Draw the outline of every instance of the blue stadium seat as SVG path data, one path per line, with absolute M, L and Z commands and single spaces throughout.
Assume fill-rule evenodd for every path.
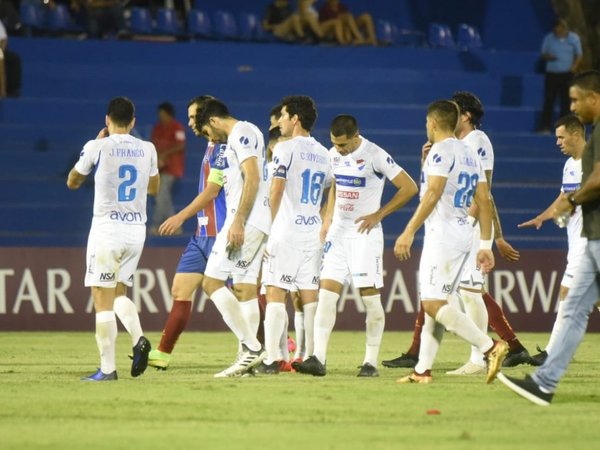
M 30 31 L 43 29 L 45 27 L 44 12 L 42 8 L 34 4 L 30 3 L 22 2 L 20 6 L 20 16 L 22 25 L 28 30 Z
M 187 30 L 190 35 L 194 37 L 202 37 L 207 38 L 213 35 L 211 22 L 209 16 L 204 12 L 199 10 L 193 9 L 189 11 L 187 18 Z
M 378 41 L 382 45 L 390 45 L 394 43 L 394 28 L 391 22 L 384 20 L 378 20 L 377 24 L 377 28 L 376 32 Z
M 239 38 L 239 36 L 236 22 L 233 15 L 231 13 L 223 11 L 216 11 L 213 16 L 213 30 L 216 36 L 222 39 L 229 39 L 233 40 Z
M 159 8 L 157 12 L 155 33 L 163 35 L 178 36 L 182 34 L 182 28 L 179 23 L 175 12 L 173 9 L 163 8 Z
M 457 41 L 458 47 L 462 50 L 468 50 L 477 49 L 482 47 L 482 43 L 480 35 L 476 28 L 472 26 L 465 24 L 459 24 L 458 28 L 457 37 Z
M 445 24 L 431 23 L 429 29 L 429 42 L 430 46 L 438 48 L 455 48 L 454 40 L 449 26 Z
M 47 21 L 47 27 L 50 31 L 59 32 L 70 32 L 83 31 L 80 27 L 76 25 L 66 5 L 62 4 L 56 4 L 55 8 L 49 10 Z
M 130 27 L 130 31 L 134 34 L 152 34 L 153 30 L 152 18 L 150 12 L 147 8 L 136 7 L 131 8 Z
M 240 13 L 238 16 L 238 24 L 239 38 L 246 41 L 259 40 L 259 34 L 262 29 L 259 19 L 256 14 L 248 13 Z

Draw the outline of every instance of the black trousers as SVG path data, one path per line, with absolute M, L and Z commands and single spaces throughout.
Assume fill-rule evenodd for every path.
M 7 95 L 10 96 L 15 97 L 20 95 L 21 85 L 21 60 L 18 54 L 7 49 L 4 52 L 4 60 L 6 79 Z
M 551 130 L 553 126 L 553 120 L 552 120 L 554 105 L 557 98 L 559 99 L 560 109 L 560 116 L 568 114 L 570 110 L 569 87 L 573 76 L 571 72 L 565 73 L 546 73 L 544 87 L 544 99 L 541 128 Z

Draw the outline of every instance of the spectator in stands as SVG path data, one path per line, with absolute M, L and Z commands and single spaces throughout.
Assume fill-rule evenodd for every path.
M 301 25 L 309 32 L 316 41 L 322 41 L 328 39 L 334 39 L 338 44 L 343 45 L 350 43 L 344 35 L 343 27 L 341 18 L 333 18 L 325 22 L 319 22 L 319 14 L 313 6 L 316 0 L 298 0 L 298 14 L 300 18 Z
M 8 96 L 13 97 L 17 97 L 20 95 L 21 83 L 21 61 L 18 54 L 8 49 L 8 39 L 7 32 L 1 20 L 0 23 L 0 98 Z
M 545 36 L 541 48 L 542 59 L 546 61 L 544 89 L 544 99 L 541 123 L 539 131 L 543 133 L 550 133 L 554 106 L 558 96 L 560 104 L 560 117 L 569 114 L 570 110 L 569 88 L 573 75 L 578 69 L 582 60 L 582 48 L 579 36 L 575 32 L 570 32 L 565 20 L 559 19 L 554 24 L 553 31 Z
M 0 20 L 4 25 L 5 29 L 12 33 L 19 32 L 22 26 L 19 15 L 16 8 L 19 4 L 14 4 L 9 0 L 0 0 Z
M 378 45 L 373 20 L 371 14 L 365 13 L 355 18 L 349 11 L 347 7 L 338 0 L 326 0 L 325 4 L 319 9 L 319 20 L 322 26 L 325 26 L 333 20 L 337 20 L 341 21 L 345 41 L 350 42 L 356 45 L 369 44 L 374 46 Z
M 85 24 L 88 37 L 93 38 L 100 38 L 111 34 L 115 34 L 120 37 L 126 35 L 126 30 L 125 21 L 123 13 L 123 7 L 120 0 L 71 0 L 71 10 L 76 14 L 82 12 L 85 19 Z
M 185 156 L 185 131 L 183 125 L 175 119 L 175 107 L 167 101 L 158 105 L 158 122 L 153 129 L 151 139 L 156 148 L 158 157 L 158 165 L 160 172 L 160 187 L 155 206 L 150 233 L 156 235 L 158 234 L 158 229 L 162 222 L 175 213 L 172 198 L 172 191 L 176 180 L 183 177 Z M 175 234 L 181 234 L 180 230 Z
M 300 40 L 304 40 L 305 36 L 301 23 L 299 14 L 293 12 L 288 0 L 276 0 L 267 7 L 263 21 L 263 27 L 266 32 L 271 32 L 277 37 L 283 40 L 289 41 Z

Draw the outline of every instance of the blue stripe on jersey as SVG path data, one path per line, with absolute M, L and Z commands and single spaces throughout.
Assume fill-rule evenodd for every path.
M 566 192 L 566 193 L 575 191 L 580 188 L 580 183 L 563 183 L 562 187 L 564 192 Z
M 197 236 L 216 236 L 216 233 L 220 231 L 225 221 L 226 215 L 226 211 L 225 194 L 224 189 L 221 189 L 217 197 L 212 201 L 202 210 L 197 213 L 197 218 L 202 218 L 207 217 L 209 221 L 213 221 L 207 226 L 200 226 L 197 232 Z M 200 193 L 205 189 L 208 182 L 208 178 L 211 168 L 221 169 L 223 159 L 222 154 L 226 148 L 225 144 L 216 144 L 208 143 L 200 169 L 198 192 Z
M 336 185 L 351 187 L 364 187 L 366 184 L 366 177 L 359 177 L 343 175 L 337 175 L 336 173 L 335 177 L 336 181 Z

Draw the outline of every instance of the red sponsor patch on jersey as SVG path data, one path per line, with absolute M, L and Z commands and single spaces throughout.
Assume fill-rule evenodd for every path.
M 337 196 L 338 198 L 351 199 L 357 199 L 361 196 L 359 192 L 347 191 L 342 191 L 338 190 L 337 192 Z

